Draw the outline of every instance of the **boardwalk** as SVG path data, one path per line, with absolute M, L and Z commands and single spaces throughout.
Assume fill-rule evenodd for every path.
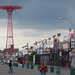
M 14 67 L 13 68 L 14 73 L 12 75 L 39 75 L 40 72 L 36 69 L 36 66 L 34 70 L 22 68 Z M 11 74 L 8 73 L 9 69 L 8 65 L 0 65 L 0 75 L 11 75 Z M 61 74 L 58 75 L 70 75 L 70 70 L 71 69 L 61 68 Z M 46 74 L 48 75 L 57 75 L 56 72 L 56 68 L 54 73 L 50 73 L 50 71 Z

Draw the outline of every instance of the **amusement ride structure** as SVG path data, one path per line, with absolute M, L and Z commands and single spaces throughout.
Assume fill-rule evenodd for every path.
M 22 9 L 22 7 L 20 6 L 14 5 L 16 6 L 12 6 L 10 2 L 9 3 L 8 7 L 7 5 L 1 6 L 0 5 L 0 9 L 6 10 L 8 14 L 8 18 L 7 31 L 7 35 L 6 42 L 5 55 L 7 54 L 11 56 L 13 53 L 14 55 L 15 50 L 14 49 L 14 43 L 13 36 L 13 32 L 12 19 L 12 13 L 13 11 L 18 9 Z

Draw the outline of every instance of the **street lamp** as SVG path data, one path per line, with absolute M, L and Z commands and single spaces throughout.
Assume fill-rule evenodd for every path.
M 22 47 L 23 49 L 24 51 L 24 46 Z
M 44 45 L 47 44 L 47 39 L 44 39 L 45 42 Z M 46 46 L 45 50 L 47 48 Z
M 53 38 L 57 37 L 55 36 L 57 35 L 53 35 Z
M 70 22 L 72 21 L 67 18 L 65 18 L 59 17 L 60 20 L 65 19 L 66 19 L 72 24 L 73 30 L 73 34 L 74 32 L 74 26 L 72 22 Z M 74 39 L 74 69 L 75 67 L 75 38 Z M 75 37 L 75 33 L 74 36 Z
M 57 33 L 58 39 L 58 50 L 59 48 L 59 36 L 61 36 L 61 33 Z
M 37 46 L 37 41 L 35 41 L 35 45 Z M 37 53 L 37 48 L 36 50 L 36 55 Z
M 74 31 L 74 26 L 71 20 L 67 18 L 59 17 L 60 20 L 64 19 L 68 19 L 66 20 L 70 21 L 70 24 L 71 22 L 73 29 L 73 33 Z
M 39 55 L 40 53 L 40 47 L 38 49 L 39 51 Z M 40 46 L 40 41 L 36 42 L 39 43 Z
M 44 40 L 41 40 L 42 44 L 42 51 L 44 48 Z
M 50 48 L 50 42 L 51 38 L 48 38 L 49 42 L 49 50 Z
M 54 47 L 54 39 L 56 36 L 57 35 L 53 35 L 53 49 Z

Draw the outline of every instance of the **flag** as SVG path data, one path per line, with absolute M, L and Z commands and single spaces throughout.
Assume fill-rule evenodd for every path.
M 63 39 L 66 39 L 67 37 L 66 33 L 63 37 Z
M 68 35 L 69 39 L 71 37 L 71 33 L 69 33 Z

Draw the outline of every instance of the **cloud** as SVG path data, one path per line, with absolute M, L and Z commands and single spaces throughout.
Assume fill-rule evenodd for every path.
M 13 32 L 14 36 L 14 44 L 15 48 L 20 48 L 18 49 L 22 50 L 22 46 L 27 45 L 25 44 L 29 43 L 29 46 L 34 45 L 32 44 L 36 41 L 40 41 L 45 39 L 52 38 L 53 38 L 53 35 L 58 35 L 56 34 L 60 32 L 61 34 L 60 39 L 62 42 L 62 38 L 65 33 L 67 34 L 70 32 L 67 30 L 62 30 L 58 29 L 50 31 L 51 30 L 47 31 L 42 31 L 38 32 L 40 31 L 33 29 L 35 30 L 31 29 L 14 29 L 14 34 Z M 3 49 L 6 47 L 6 29 L 8 28 L 0 28 L 0 33 L 1 31 L 0 36 L 0 48 Z M 52 40 L 53 40 L 54 39 L 52 39 Z
M 74 9 L 74 1 L 69 1 L 71 0 L 67 1 L 63 0 L 64 1 L 58 0 L 59 1 L 44 0 L 24 0 L 22 1 L 18 0 L 14 1 L 15 0 L 11 1 L 12 5 L 19 5 L 23 7 L 24 8 L 20 10 L 16 10 L 14 11 L 12 17 L 13 15 L 13 19 L 11 19 L 15 21 L 18 23 L 14 23 L 13 21 L 13 25 L 15 29 L 32 29 L 43 30 L 48 31 L 46 30 L 56 29 L 60 28 L 59 29 L 63 28 L 61 29 L 67 29 L 67 23 L 70 27 L 70 23 L 69 23 L 66 21 L 59 21 L 59 17 L 62 16 L 60 17 L 65 17 L 69 18 L 69 15 L 73 14 L 71 13 Z M 2 15 L 0 17 L 3 18 L 7 19 L 7 12 L 2 10 L 0 10 L 0 11 Z M 70 20 L 73 20 L 74 16 L 70 16 L 73 18 Z M 1 3 L 4 3 L 2 0 Z M 5 3 L 8 4 L 8 2 Z M 62 26 L 64 25 L 65 27 Z
M 22 30 L 19 29 L 15 30 L 17 29 L 13 30 L 17 32 L 15 33 L 14 34 L 15 44 L 17 48 L 18 46 L 21 51 L 22 47 L 22 46 L 26 45 L 28 42 L 29 46 L 34 45 L 32 44 L 36 41 L 40 41 L 45 39 L 52 38 L 53 38 L 53 35 L 57 35 L 57 33 L 61 33 L 60 40 L 63 41 L 63 36 L 66 32 L 67 35 L 69 32 L 68 30 L 63 30 L 57 29 L 54 31 L 43 31 L 41 32 L 39 33 L 37 30 L 28 29 L 24 30 L 26 29 L 20 29 Z M 31 33 L 32 35 L 28 34 L 26 33 Z M 38 35 L 36 36 L 37 35 L 33 36 L 35 34 L 36 34 Z M 40 33 L 41 33 L 40 37 L 39 35 Z M 16 44 L 17 42 L 17 46 Z M 22 34 L 22 35 L 21 36 L 21 34 Z M 25 35 L 26 35 L 26 36 L 25 37 Z M 54 39 L 52 39 L 52 40 L 53 40 Z

